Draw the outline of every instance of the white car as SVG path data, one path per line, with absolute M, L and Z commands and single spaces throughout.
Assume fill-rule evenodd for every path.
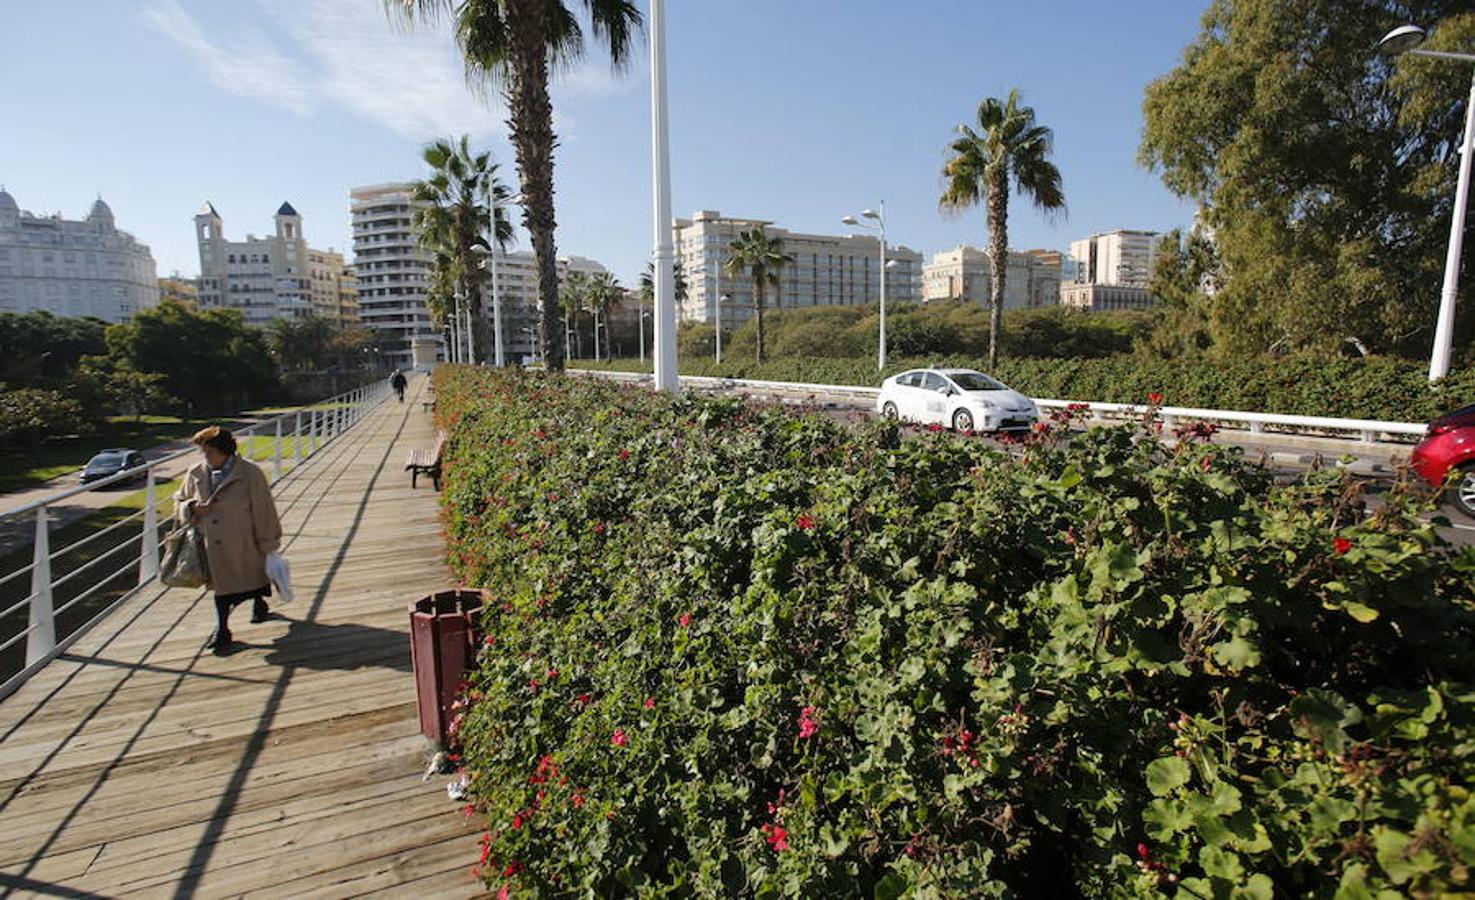
M 1039 412 L 1033 401 L 986 374 L 974 370 L 929 368 L 913 370 L 885 379 L 876 402 L 876 410 L 881 416 L 925 424 L 937 424 L 963 431 L 1027 430 L 1039 419 Z

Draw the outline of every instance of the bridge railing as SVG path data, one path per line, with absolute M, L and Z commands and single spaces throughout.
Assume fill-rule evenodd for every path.
M 1244 430 L 1255 434 L 1278 433 L 1317 437 L 1350 439 L 1365 443 L 1413 443 L 1425 434 L 1427 425 L 1420 423 L 1264 413 L 1243 411 L 1164 406 L 1157 409 L 1166 427 L 1198 421 Z M 874 405 L 880 391 L 873 387 L 688 376 L 681 376 L 681 382 L 690 387 L 707 390 L 745 390 L 786 397 L 809 398 L 827 398 L 867 407 Z M 1147 405 L 1035 398 L 1035 404 L 1044 409 L 1074 408 L 1089 410 L 1095 418 L 1105 421 L 1122 421 L 1140 417 L 1147 409 Z M 594 370 L 572 370 L 576 373 L 639 383 L 649 382 L 651 376 L 641 373 L 619 373 Z
M 0 513 L 0 526 L 34 528 L 30 562 L 0 576 L 0 678 L 0 698 L 7 696 L 121 604 L 158 580 L 163 527 L 173 516 L 160 516 L 158 486 L 171 479 L 159 477 L 162 467 L 176 468 L 182 459 L 198 452 L 192 446 L 108 477 L 62 491 Z M 264 420 L 234 432 L 240 455 L 260 465 L 273 485 L 334 442 L 346 437 L 391 391 L 386 381 L 379 381 Z M 54 511 L 68 501 L 112 486 L 133 483 L 141 478 L 144 483 L 142 507 L 53 550 L 51 546 Z M 118 508 L 115 504 L 88 511 L 88 517 Z M 58 639 L 58 620 L 64 623 Z

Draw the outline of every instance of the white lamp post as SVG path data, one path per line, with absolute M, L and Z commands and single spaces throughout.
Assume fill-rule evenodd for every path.
M 730 295 L 720 294 L 716 297 L 717 315 L 716 340 L 716 361 L 719 365 L 722 360 L 722 305 L 724 300 L 730 301 Z
M 1464 227 L 1466 219 L 1472 158 L 1475 154 L 1475 74 L 1472 74 L 1471 92 L 1467 101 L 1466 122 L 1459 152 L 1461 156 L 1446 264 L 1428 377 L 1431 382 L 1448 375 L 1452 345 L 1455 305 L 1459 279 Z M 1426 38 L 1425 30 L 1413 25 L 1403 25 L 1389 32 L 1378 45 L 1381 50 L 1394 55 L 1406 53 L 1413 55 L 1475 63 L 1475 54 L 1416 49 Z
M 670 190 L 669 133 L 667 114 L 665 0 L 651 0 L 649 15 L 650 39 L 653 146 L 652 150 L 654 225 L 653 281 L 655 300 L 654 384 L 657 390 L 676 392 L 679 388 L 676 342 L 676 316 L 674 292 L 674 261 Z
M 880 316 L 878 354 L 878 371 L 885 370 L 887 353 L 886 322 L 886 283 L 887 259 L 886 230 L 884 214 L 884 199 L 878 205 L 878 210 L 866 209 L 860 214 L 863 218 L 875 220 L 878 224 L 874 225 L 861 222 L 853 216 L 845 216 L 842 220 L 843 224 L 879 231 L 880 259 L 879 278 L 880 282 L 879 305 Z

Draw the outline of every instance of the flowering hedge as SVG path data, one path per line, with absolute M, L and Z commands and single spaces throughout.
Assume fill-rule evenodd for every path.
M 986 443 L 933 433 L 902 441 L 890 422 L 856 426 L 726 399 L 674 399 L 602 383 L 452 368 L 437 372 L 438 415 L 449 430 L 444 514 L 453 567 L 496 598 L 459 733 L 474 814 L 488 823 L 478 873 L 503 896 L 1001 896 L 1360 897 L 1468 889 L 1475 856 L 1475 689 L 1471 684 L 1475 552 L 1447 547 L 1402 490 L 1367 518 L 1354 488 L 1333 471 L 1280 487 L 1231 448 L 1189 441 L 1167 448 L 1151 430 L 1096 430 L 1063 446 L 1044 433 L 1007 453 Z

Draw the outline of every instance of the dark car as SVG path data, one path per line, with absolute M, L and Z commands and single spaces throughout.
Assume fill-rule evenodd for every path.
M 1429 424 L 1425 439 L 1414 449 L 1410 460 L 1414 470 L 1430 484 L 1436 487 L 1443 486 L 1452 471 L 1459 473 L 1450 492 L 1450 498 L 1459 510 L 1469 516 L 1475 517 L 1475 405 L 1470 405 L 1435 419 Z
M 107 449 L 100 452 L 90 459 L 83 471 L 80 480 L 84 484 L 106 478 L 126 470 L 142 466 L 146 463 L 141 453 L 127 449 Z M 136 481 L 146 477 L 145 473 L 140 473 L 136 478 L 127 480 Z

